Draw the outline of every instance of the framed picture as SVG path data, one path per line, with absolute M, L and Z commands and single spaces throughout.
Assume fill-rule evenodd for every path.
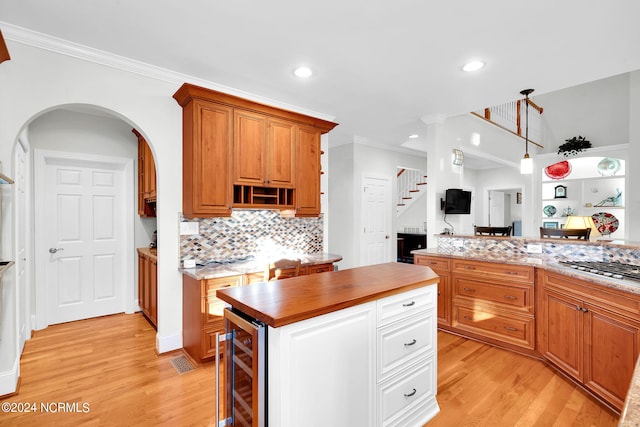
M 543 222 L 543 227 L 546 228 L 552 228 L 556 229 L 559 227 L 559 223 L 556 221 L 551 221 L 549 222 Z
M 518 204 L 522 204 L 522 194 L 521 192 L 517 192 L 516 195 L 516 203 Z
M 567 196 L 567 190 L 566 192 L 567 187 L 562 185 L 559 185 L 555 187 L 555 193 L 554 198 L 566 198 Z

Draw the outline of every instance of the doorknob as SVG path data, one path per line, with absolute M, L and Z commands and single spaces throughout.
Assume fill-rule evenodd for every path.
M 50 248 L 49 251 L 49 253 L 54 254 L 58 252 L 58 251 L 62 251 L 65 249 L 63 248 Z
M 391 237 L 389 235 L 385 235 L 385 239 L 389 239 Z

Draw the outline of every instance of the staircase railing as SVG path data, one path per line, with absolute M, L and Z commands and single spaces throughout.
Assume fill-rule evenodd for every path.
M 399 168 L 397 175 L 397 192 L 398 196 L 397 207 L 397 213 L 398 215 L 414 202 L 418 197 L 427 184 L 427 177 L 424 171 L 406 168 Z
M 495 106 L 486 108 L 482 111 L 470 112 L 474 115 L 517 136 L 524 138 L 524 109 L 526 100 L 522 99 Z M 529 98 L 529 105 L 531 108 L 529 112 L 529 121 L 528 125 L 529 131 L 529 142 L 543 149 L 541 144 L 544 139 L 544 130 L 542 116 L 543 112 L 543 108 L 539 106 Z

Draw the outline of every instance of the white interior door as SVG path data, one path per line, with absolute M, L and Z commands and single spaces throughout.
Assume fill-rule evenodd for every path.
M 120 164 L 64 158 L 47 158 L 44 174 L 44 198 L 47 211 L 45 217 L 37 222 L 44 225 L 43 235 L 44 239 L 37 249 L 46 261 L 44 265 L 44 276 L 37 278 L 45 284 L 47 325 L 116 313 L 125 311 L 124 287 L 127 282 L 125 262 L 127 231 L 126 233 L 125 173 Z
M 390 221 L 391 203 L 391 189 L 390 180 L 385 178 L 365 177 L 363 179 L 363 187 L 361 209 L 362 236 L 361 255 L 361 266 L 390 262 L 391 225 Z
M 500 191 L 489 191 L 489 204 L 490 208 L 489 215 L 489 226 L 500 227 L 505 226 L 505 194 Z
M 27 207 L 27 179 L 28 175 L 27 148 L 21 140 L 16 146 L 15 157 L 15 169 L 16 173 L 15 180 L 16 208 L 16 235 L 17 243 L 16 248 L 17 252 L 16 257 L 15 264 L 17 279 L 16 281 L 18 290 L 17 294 L 18 322 L 19 353 L 21 354 L 25 343 L 31 332 L 31 312 L 30 285 L 27 274 L 27 248 L 28 236 L 27 220 L 29 217 L 29 211 Z

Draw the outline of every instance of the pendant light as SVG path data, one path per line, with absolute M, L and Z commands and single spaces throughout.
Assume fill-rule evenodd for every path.
M 533 159 L 529 156 L 528 149 L 528 118 L 529 100 L 529 96 L 535 89 L 525 89 L 520 92 L 520 94 L 525 95 L 525 100 L 526 104 L 525 109 L 525 115 L 526 119 L 525 124 L 525 154 L 521 160 L 520 167 L 520 174 L 531 174 L 533 171 Z

